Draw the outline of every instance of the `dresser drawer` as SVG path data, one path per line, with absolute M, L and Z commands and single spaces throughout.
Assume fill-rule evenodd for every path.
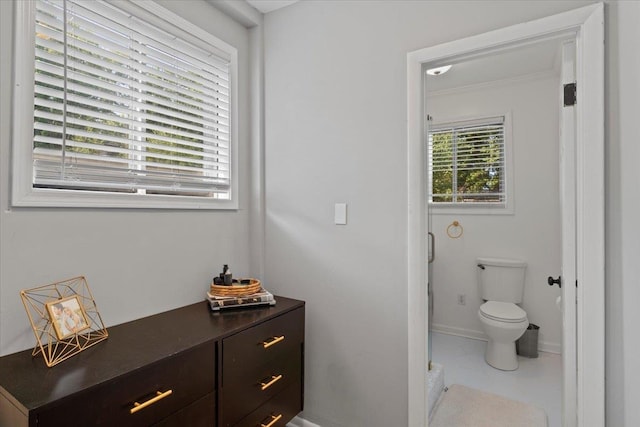
M 302 383 L 302 365 L 304 333 L 304 307 L 289 312 L 224 339 L 222 343 L 222 372 L 220 384 L 220 426 L 227 427 L 233 425 L 293 383 Z
M 300 349 L 304 334 L 304 309 L 300 308 L 284 314 L 254 327 L 224 339 L 222 343 L 222 361 L 223 365 L 222 380 L 223 387 L 227 378 L 236 378 L 253 367 L 258 367 L 293 351 Z
M 210 393 L 198 400 L 187 407 L 179 411 L 164 419 L 160 422 L 154 425 L 154 427 L 215 427 L 216 423 L 215 400 L 215 393 Z
M 301 399 L 302 393 L 300 381 L 290 385 L 281 392 L 252 412 L 246 417 L 236 424 L 234 427 L 283 427 L 302 410 L 302 401 Z
M 60 405 L 46 409 L 38 414 L 38 426 L 80 425 L 115 426 L 121 427 L 130 426 L 148 426 L 160 421 L 208 394 L 214 393 L 215 375 L 215 349 L 213 341 L 136 370 L 127 375 L 105 383 L 86 392 L 82 392 L 60 401 Z
M 265 365 L 261 365 L 258 369 L 251 369 L 248 374 L 244 373 L 231 380 L 228 378 L 221 390 L 221 425 L 227 427 L 233 425 L 247 414 L 273 397 L 292 384 L 302 382 L 302 353 L 298 349 L 289 353 Z

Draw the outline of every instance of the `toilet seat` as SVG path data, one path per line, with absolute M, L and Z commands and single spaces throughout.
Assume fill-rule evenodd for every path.
M 493 301 L 488 301 L 481 305 L 479 311 L 482 316 L 496 321 L 510 323 L 518 323 L 527 320 L 527 313 L 522 309 L 513 303 Z

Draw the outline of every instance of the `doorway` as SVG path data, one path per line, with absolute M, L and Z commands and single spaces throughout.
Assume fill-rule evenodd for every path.
M 452 60 L 450 69 L 444 73 L 430 73 L 430 64 L 423 64 L 425 96 L 428 116 L 425 132 L 427 143 L 427 219 L 429 260 L 428 269 L 429 309 L 429 356 L 437 370 L 443 370 L 447 385 L 458 384 L 527 402 L 546 410 L 550 427 L 561 427 L 562 375 L 562 314 L 556 303 L 561 294 L 561 288 L 547 285 L 547 276 L 563 276 L 560 189 L 560 94 L 562 67 L 573 68 L 573 62 L 563 60 L 563 38 L 555 38 L 467 59 Z M 485 361 L 486 334 L 477 313 L 483 301 L 478 284 L 478 257 L 522 260 L 526 265 L 520 307 L 525 310 L 528 321 L 538 327 L 540 354 L 534 359 L 518 358 L 520 367 L 509 373 L 490 367 Z M 575 270 L 574 254 L 569 254 L 566 264 Z M 429 401 L 433 400 L 436 390 L 430 390 Z M 575 122 L 570 120 L 566 127 L 575 127 Z M 437 245 L 436 257 L 432 249 Z
M 569 153 L 575 166 L 568 173 L 575 184 L 575 212 L 570 222 L 575 231 L 575 283 L 563 286 L 562 303 L 564 308 L 563 331 L 563 344 L 573 349 L 574 358 L 565 361 L 564 372 L 573 375 L 574 380 L 565 378 L 563 398 L 563 426 L 583 425 L 586 420 L 599 425 L 604 423 L 604 300 L 604 197 L 603 193 L 604 173 L 603 168 L 604 102 L 603 5 L 598 4 L 484 34 L 408 53 L 408 184 L 409 192 L 408 279 L 409 308 L 408 312 L 409 346 L 409 425 L 418 427 L 428 425 L 426 375 L 428 360 L 427 339 L 429 327 L 427 309 L 429 303 L 426 287 L 427 280 L 426 197 L 427 191 L 423 134 L 425 114 L 429 109 L 421 95 L 423 65 L 437 66 L 464 58 L 480 56 L 561 36 L 575 41 L 577 94 L 578 102 L 575 108 L 575 153 Z M 571 307 L 575 307 L 575 316 L 570 316 Z M 570 336 L 573 330 L 575 339 Z

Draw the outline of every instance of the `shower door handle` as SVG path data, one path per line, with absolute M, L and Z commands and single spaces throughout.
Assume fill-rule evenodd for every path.
M 429 264 L 433 262 L 435 257 L 435 237 L 433 233 L 432 232 L 428 232 L 428 262 Z

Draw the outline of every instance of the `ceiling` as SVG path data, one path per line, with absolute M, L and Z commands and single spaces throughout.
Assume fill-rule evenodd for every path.
M 256 9 L 265 14 L 270 12 L 290 5 L 297 2 L 299 0 L 247 0 L 248 3 Z
M 433 92 L 474 85 L 489 82 L 515 78 L 527 75 L 548 72 L 560 72 L 560 49 L 562 40 L 557 39 L 539 42 L 526 46 L 522 46 L 506 51 L 502 51 L 494 54 L 484 55 L 453 64 L 452 68 L 444 74 L 436 76 L 427 76 L 427 92 Z

